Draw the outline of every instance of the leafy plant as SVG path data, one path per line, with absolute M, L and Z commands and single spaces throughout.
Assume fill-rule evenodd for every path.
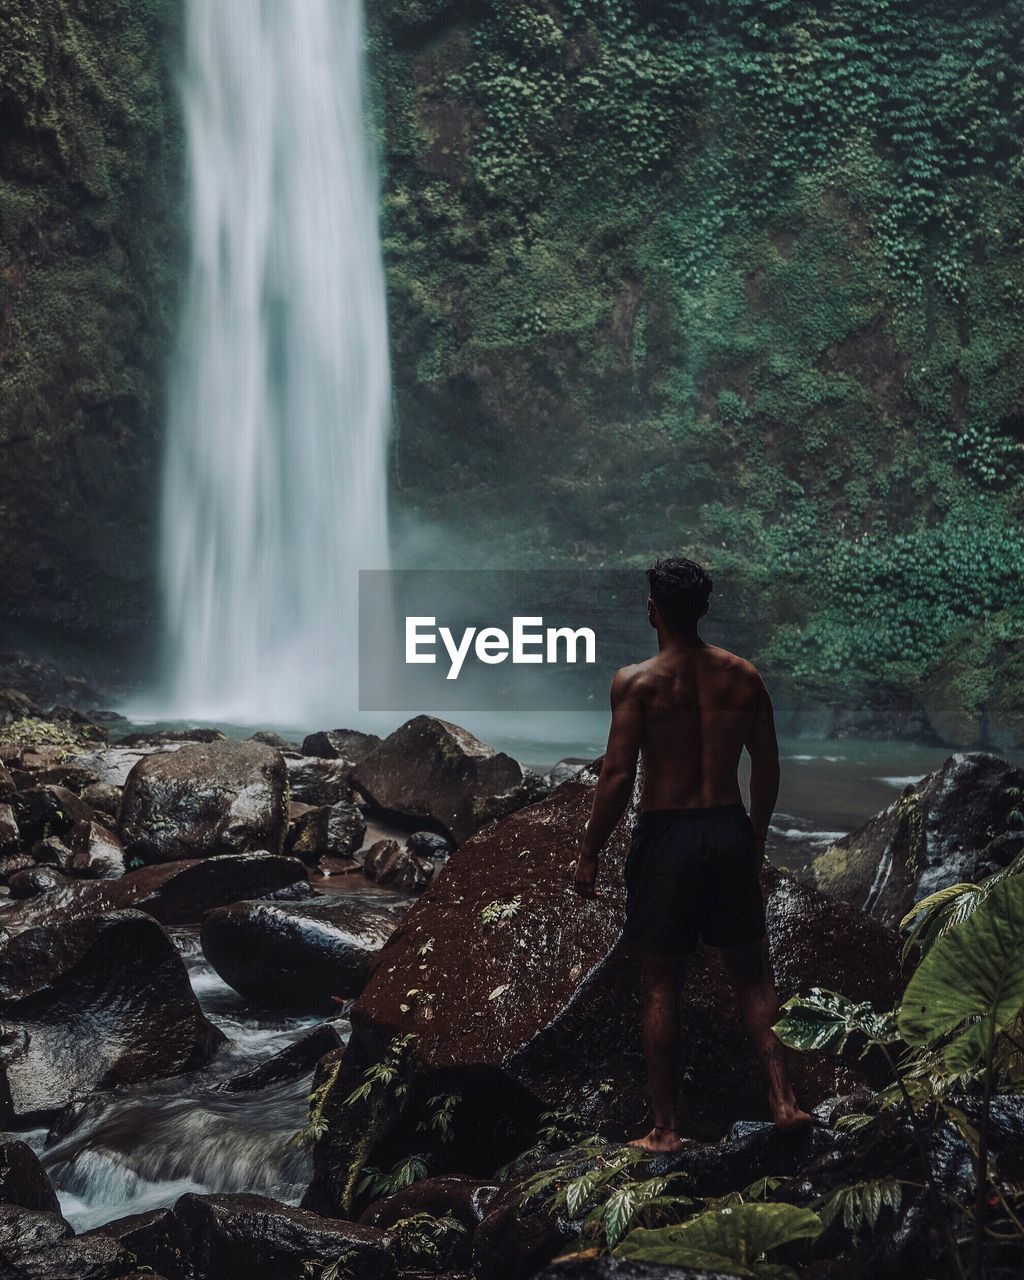
M 503 901 L 497 900 L 491 902 L 484 906 L 480 913 L 481 926 L 488 928 L 498 923 L 510 920 L 519 912 L 522 906 L 522 895 L 517 895 L 511 899 Z
M 439 1133 L 443 1142 L 449 1142 L 453 1136 L 453 1119 L 455 1111 L 462 1100 L 462 1094 L 456 1093 L 436 1094 L 427 1100 L 427 1107 L 430 1114 L 428 1120 L 421 1120 L 417 1127 L 421 1130 L 433 1130 Z
M 377 1089 L 390 1090 L 399 1098 L 407 1092 L 407 1087 L 401 1079 L 401 1070 L 404 1058 L 410 1045 L 416 1038 L 415 1033 L 408 1033 L 392 1040 L 384 1058 L 370 1065 L 364 1072 L 364 1080 L 344 1099 L 344 1105 L 351 1106 L 361 1101 L 368 1101 Z
M 910 930 L 903 949 L 904 960 L 908 959 L 917 945 L 925 952 L 952 928 L 970 918 L 984 903 L 991 892 L 1005 880 L 1024 873 L 1024 853 L 1012 861 L 1008 866 L 976 883 L 960 883 L 945 887 L 918 902 L 901 920 L 900 930 Z
M 395 1163 L 389 1172 L 385 1172 L 374 1166 L 364 1166 L 362 1178 L 355 1188 L 358 1195 L 367 1192 L 375 1199 L 390 1195 L 426 1177 L 429 1172 L 425 1156 L 416 1154 L 404 1158 Z
M 436 1217 L 424 1212 L 397 1220 L 389 1230 L 396 1236 L 396 1259 L 401 1269 L 421 1269 L 439 1270 L 446 1262 L 455 1241 L 468 1235 L 466 1227 L 455 1217 L 448 1215 Z
M 615 1256 L 636 1261 L 722 1272 L 733 1275 L 781 1278 L 796 1275 L 790 1268 L 763 1260 L 766 1254 L 795 1241 L 813 1239 L 824 1229 L 821 1219 L 811 1210 L 782 1203 L 761 1204 L 749 1203 L 714 1208 L 676 1226 L 634 1229 L 613 1251 Z
M 903 1184 L 898 1180 L 890 1178 L 874 1179 L 838 1188 L 820 1200 L 814 1207 L 826 1228 L 839 1217 L 849 1231 L 856 1235 L 866 1227 L 873 1231 L 876 1227 L 883 1209 L 889 1209 L 894 1215 L 898 1214 L 902 1201 Z
M 892 1044 L 900 1038 L 895 1016 L 890 1013 L 878 1013 L 868 1002 L 855 1003 L 840 994 L 826 989 L 814 988 L 806 995 L 792 998 L 783 1005 L 781 1019 L 774 1029 L 784 1044 L 801 1051 L 816 1050 L 838 1055 L 843 1052 L 851 1036 L 862 1037 L 865 1048 Z

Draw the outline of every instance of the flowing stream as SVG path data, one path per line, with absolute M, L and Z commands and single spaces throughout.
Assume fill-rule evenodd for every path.
M 171 709 L 175 715 L 254 721 L 339 715 L 354 707 L 358 569 L 387 567 L 386 454 L 391 404 L 384 282 L 378 228 L 378 187 L 364 104 L 362 5 L 355 0 L 187 0 L 187 62 L 183 88 L 191 189 L 191 270 L 179 350 L 171 385 L 163 506 L 163 569 Z

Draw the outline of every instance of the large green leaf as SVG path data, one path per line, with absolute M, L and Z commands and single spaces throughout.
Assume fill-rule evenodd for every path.
M 775 1032 L 786 1046 L 802 1051 L 818 1050 L 838 1055 L 843 1051 L 851 1035 L 860 1034 L 870 1043 L 889 1044 L 899 1038 L 894 1017 L 889 1013 L 878 1013 L 868 1002 L 856 1003 L 833 991 L 815 988 L 807 994 L 790 998 L 783 1007 L 781 1020 L 775 1025 Z
M 758 1262 L 765 1253 L 795 1240 L 816 1237 L 823 1229 L 821 1219 L 809 1210 L 782 1203 L 762 1204 L 749 1203 L 728 1206 L 708 1211 L 680 1225 L 653 1229 L 637 1228 L 613 1251 L 615 1256 L 656 1263 L 684 1266 L 742 1276 L 764 1274 L 765 1270 Z
M 926 1045 L 950 1034 L 970 1022 L 942 1051 L 949 1068 L 962 1073 L 976 1064 L 983 1054 L 993 1020 L 996 1032 L 1008 1026 L 1024 1007 L 1024 878 L 1016 876 L 997 883 L 974 914 L 940 938 L 924 958 L 907 986 L 898 1017 L 900 1033 L 909 1044 Z

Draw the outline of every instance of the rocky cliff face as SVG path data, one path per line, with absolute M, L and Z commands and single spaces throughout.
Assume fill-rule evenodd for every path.
M 180 6 L 167 0 L 90 0 L 88 5 L 68 5 L 58 0 L 9 0 L 0 23 L 0 447 L 0 615 L 106 634 L 137 632 L 151 612 L 154 501 L 165 364 L 172 346 L 180 243 L 181 146 L 174 81 Z
M 497 4 L 464 2 L 374 5 L 371 16 L 385 167 L 384 208 L 398 420 L 398 484 L 405 502 L 427 516 L 463 525 L 481 556 L 615 562 L 688 548 L 730 583 L 726 619 L 776 675 L 839 689 L 852 705 L 917 686 L 983 617 L 999 635 L 1022 627 L 1021 450 L 1024 433 L 1022 152 L 1016 127 L 1024 84 L 1014 51 L 1022 20 L 979 3 L 632 4 L 583 0 Z M 983 671 L 933 679 L 931 706 L 959 701 L 948 682 L 983 684 Z M 980 724 L 979 701 L 1006 697 L 1007 682 L 971 694 Z M 1009 699 L 1019 707 L 1024 686 L 1009 673 Z

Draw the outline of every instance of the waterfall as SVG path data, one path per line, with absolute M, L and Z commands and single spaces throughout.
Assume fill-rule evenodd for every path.
M 360 0 L 187 0 L 187 62 L 183 93 L 190 173 L 191 269 L 178 355 L 171 382 L 163 506 L 163 582 L 174 715 L 249 722 L 324 723 L 355 707 L 358 569 L 387 567 L 386 452 L 391 400 L 375 162 L 364 120 L 363 19 Z

